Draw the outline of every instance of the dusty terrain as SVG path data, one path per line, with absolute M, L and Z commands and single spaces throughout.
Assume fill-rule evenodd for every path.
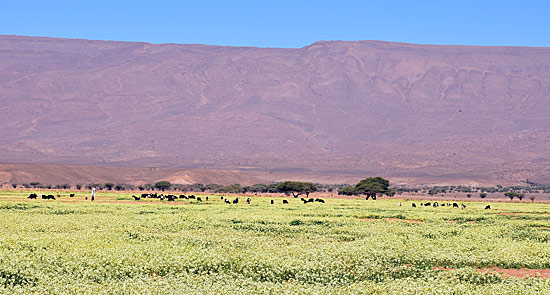
M 543 183 L 550 183 L 550 48 L 446 46 L 420 45 L 372 41 L 342 42 L 320 42 L 298 49 L 259 48 L 93 41 L 13 36 L 0 36 L 0 163 L 44 163 L 124 167 L 147 167 L 238 170 L 264 179 L 305 178 L 322 182 L 348 182 L 376 174 L 390 178 L 396 183 L 425 184 L 514 184 L 526 179 Z

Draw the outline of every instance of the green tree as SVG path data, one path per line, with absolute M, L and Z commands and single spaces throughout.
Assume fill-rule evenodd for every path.
M 389 181 L 381 177 L 371 177 L 362 180 L 356 184 L 355 189 L 356 193 L 359 194 L 366 195 L 366 200 L 370 197 L 376 200 L 377 195 L 382 195 L 390 193 L 389 185 Z
M 287 193 L 291 193 L 296 199 L 299 195 L 306 194 L 307 198 L 311 192 L 313 192 L 317 191 L 317 189 L 316 185 L 310 182 L 285 181 L 277 185 L 277 190 L 280 192 Z
M 159 181 L 155 183 L 154 187 L 158 190 L 164 191 L 170 189 L 171 185 L 172 184 L 168 181 Z
M 518 197 L 519 199 L 520 194 L 516 192 L 508 192 L 504 193 L 505 196 L 509 198 L 511 199 L 509 200 L 513 200 L 514 197 Z
M 341 195 L 345 195 L 349 196 L 354 195 L 356 194 L 355 187 L 353 186 L 346 186 L 342 188 L 340 188 L 338 194 Z

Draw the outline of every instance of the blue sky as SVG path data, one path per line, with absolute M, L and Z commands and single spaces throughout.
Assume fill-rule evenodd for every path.
M 302 47 L 319 40 L 377 40 L 429 44 L 536 46 L 550 48 L 550 1 L 469 0 L 457 1 L 345 1 L 288 1 L 284 0 L 274 1 L 151 1 L 81 0 L 63 1 L 51 0 L 45 1 L 5 0 L 0 6 L 0 34 L 126 41 L 141 41 L 155 43 L 209 44 L 239 46 L 282 47 Z

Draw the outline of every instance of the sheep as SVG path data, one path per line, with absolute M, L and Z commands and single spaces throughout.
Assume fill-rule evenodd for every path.
M 249 198 L 248 197 L 246 201 L 248 205 L 249 204 L 251 203 L 251 199 Z
M 141 199 L 141 197 L 138 197 L 134 195 L 131 196 L 133 197 L 135 201 L 140 201 Z
M 452 204 L 453 208 L 458 208 L 458 204 L 456 203 L 454 203 Z
M 231 204 L 231 203 L 228 199 L 224 199 L 224 202 L 227 204 Z
M 37 194 L 36 193 L 32 193 L 27 197 L 30 199 L 37 199 Z
M 412 207 L 415 208 L 417 207 L 415 203 L 412 203 Z
M 288 204 L 288 201 L 287 200 L 283 200 L 282 203 L 284 204 Z
M 465 209 L 466 207 L 466 205 L 462 204 L 461 205 L 461 209 Z
M 270 203 L 273 204 L 274 204 L 274 200 L 271 200 Z
M 238 204 L 238 198 L 235 198 L 232 203 L 234 204 Z
M 484 208 L 487 209 L 491 209 L 490 205 L 488 205 Z
M 200 202 L 202 202 L 202 201 L 201 197 L 197 197 L 196 200 Z
M 73 193 L 72 193 L 68 196 L 73 197 L 76 195 Z

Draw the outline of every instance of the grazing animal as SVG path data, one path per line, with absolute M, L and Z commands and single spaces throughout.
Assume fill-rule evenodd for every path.
M 487 209 L 491 209 L 490 205 L 488 205 L 484 208 Z
M 439 206 L 438 202 L 434 202 L 433 207 L 435 208 Z
M 321 198 L 317 198 L 316 197 L 315 202 L 325 203 L 324 200 L 320 199 Z
M 236 198 L 233 200 L 233 204 L 238 204 L 238 198 Z
M 197 199 L 196 200 L 200 202 L 202 202 L 202 201 L 201 197 L 197 197 Z
M 442 203 L 441 205 L 442 207 L 446 206 L 445 203 Z
M 42 195 L 42 199 L 50 199 L 55 200 L 56 198 L 52 195 Z
M 167 195 L 166 197 L 168 201 L 175 201 L 176 198 L 178 198 L 174 195 Z
M 72 193 L 68 196 L 73 197 L 76 195 L 73 193 Z
M 207 195 L 205 199 L 206 199 L 207 202 L 209 199 L 209 197 Z
M 190 199 L 195 199 L 196 198 L 195 195 L 191 195 L 187 197 Z
M 458 208 L 458 204 L 457 203 L 453 203 L 452 207 L 453 205 L 453 208 Z
M 466 207 L 466 205 L 462 204 L 461 207 L 461 209 L 465 209 Z
M 270 200 L 272 201 L 269 203 L 274 204 L 274 200 Z
M 224 202 L 227 204 L 231 204 L 231 203 L 228 199 L 224 199 Z
M 219 197 L 221 198 L 219 199 L 224 200 L 224 197 L 222 196 Z
M 248 205 L 249 204 L 251 203 L 251 199 L 249 198 L 248 197 L 246 201 Z
M 32 193 L 27 197 L 30 199 L 37 199 L 37 194 L 36 193 Z
M 287 200 L 283 200 L 282 203 L 284 204 L 288 204 L 288 201 Z
M 141 199 L 142 198 L 137 196 L 133 195 L 131 196 L 133 197 L 135 201 L 140 201 Z
M 412 207 L 415 208 L 417 207 L 415 203 L 412 203 Z
M 182 199 L 187 199 L 187 197 L 186 196 L 182 194 L 183 195 L 179 195 L 179 198 Z
M 431 206 L 431 202 L 428 202 L 423 205 L 425 206 Z
M 398 206 L 401 206 L 402 205 L 400 201 L 398 204 Z

